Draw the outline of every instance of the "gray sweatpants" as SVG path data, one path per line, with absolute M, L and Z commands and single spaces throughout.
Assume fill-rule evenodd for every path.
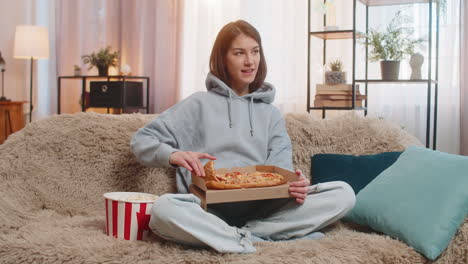
M 149 226 L 154 233 L 165 239 L 194 246 L 208 246 L 220 252 L 241 253 L 251 253 L 256 251 L 252 243 L 252 235 L 268 240 L 286 240 L 299 238 L 321 229 L 343 217 L 353 208 L 355 201 L 355 195 L 352 189 L 347 183 L 336 181 L 309 186 L 308 196 L 302 205 L 297 204 L 295 199 L 286 199 L 266 200 L 261 201 L 267 206 L 255 207 L 256 218 L 248 219 L 239 227 L 233 224 L 229 225 L 230 220 L 216 210 L 204 211 L 200 206 L 200 199 L 192 194 L 164 194 L 157 199 L 152 208 Z

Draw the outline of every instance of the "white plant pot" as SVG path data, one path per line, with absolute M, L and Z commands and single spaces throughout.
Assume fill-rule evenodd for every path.
M 330 85 L 339 84 L 345 84 L 346 82 L 346 72 L 332 71 L 326 71 L 325 74 L 325 84 L 332 84 Z
M 79 70 L 74 70 L 74 76 L 81 76 L 81 69 Z

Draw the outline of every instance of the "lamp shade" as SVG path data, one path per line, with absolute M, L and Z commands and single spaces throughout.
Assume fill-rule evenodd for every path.
M 49 48 L 48 31 L 46 27 L 31 25 L 17 25 L 16 28 L 15 38 L 14 53 L 14 57 L 18 59 L 44 59 L 49 57 Z

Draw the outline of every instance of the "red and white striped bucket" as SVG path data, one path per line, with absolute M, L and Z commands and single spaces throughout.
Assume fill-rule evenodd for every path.
M 127 240 L 144 240 L 148 234 L 151 208 L 158 196 L 146 193 L 130 192 L 110 192 L 103 195 L 105 199 L 106 217 L 106 235 Z

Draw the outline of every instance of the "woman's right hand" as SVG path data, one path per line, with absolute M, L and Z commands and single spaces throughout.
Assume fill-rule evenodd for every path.
M 210 155 L 206 153 L 195 152 L 187 151 L 176 151 L 171 154 L 169 160 L 169 164 L 180 166 L 185 168 L 198 176 L 204 177 L 205 175 L 204 169 L 202 163 L 201 165 L 200 159 L 205 159 L 216 160 L 216 157 Z

